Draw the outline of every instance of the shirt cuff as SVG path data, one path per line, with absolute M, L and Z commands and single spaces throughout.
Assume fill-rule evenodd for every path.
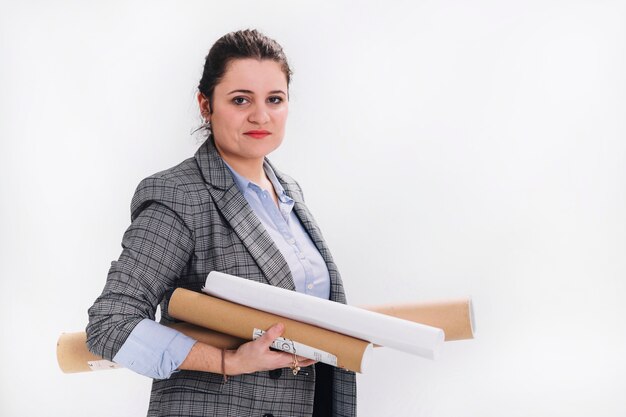
M 171 376 L 185 359 L 196 342 L 196 340 L 174 329 L 167 327 L 149 319 L 143 319 L 133 330 L 113 359 L 117 363 L 140 374 L 157 379 L 165 379 Z

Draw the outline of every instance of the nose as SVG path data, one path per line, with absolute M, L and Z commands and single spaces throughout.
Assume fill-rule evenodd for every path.
M 270 118 L 267 107 L 263 104 L 257 104 L 252 107 L 248 116 L 248 121 L 251 123 L 262 125 L 269 122 Z

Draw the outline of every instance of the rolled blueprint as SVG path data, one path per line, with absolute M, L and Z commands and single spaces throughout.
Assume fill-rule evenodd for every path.
M 383 346 L 431 359 L 435 359 L 439 354 L 444 341 L 444 331 L 441 329 L 334 302 L 316 297 L 214 271 L 208 275 L 203 292 L 219 298 L 315 326 Z
M 84 332 L 66 333 L 62 333 L 57 342 L 57 361 L 60 368 L 64 373 L 73 373 L 122 368 L 123 367 L 92 353 L 88 350 L 86 343 L 86 333 Z M 235 349 L 247 340 L 220 333 L 187 323 L 175 323 L 167 325 L 197 340 L 219 348 L 231 349 Z
M 363 372 L 372 348 L 371 343 L 330 330 L 299 322 L 289 318 L 266 312 L 200 293 L 179 288 L 174 291 L 169 301 L 168 312 L 174 318 L 197 325 L 244 339 L 251 340 L 276 323 L 281 322 L 286 326 L 282 336 L 285 340 L 287 351 L 291 351 L 295 347 L 296 354 L 356 372 Z

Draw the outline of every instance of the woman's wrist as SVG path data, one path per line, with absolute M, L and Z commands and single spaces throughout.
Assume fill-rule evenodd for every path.
M 224 367 L 223 371 L 224 375 L 229 376 L 235 376 L 243 373 L 239 371 L 239 363 L 236 350 L 224 350 Z

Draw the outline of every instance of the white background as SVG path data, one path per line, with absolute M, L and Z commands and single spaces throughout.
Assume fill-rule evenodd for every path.
M 213 1 L 3 2 L 0 11 L 0 268 L 0 416 L 140 416 L 147 410 L 150 381 L 127 370 L 65 375 L 56 366 L 55 345 L 60 332 L 84 330 L 88 308 L 100 293 L 111 261 L 119 256 L 122 235 L 129 223 L 129 201 L 140 179 L 192 156 L 201 140 L 189 134 L 200 122 L 193 98 L 209 46 L 228 31 L 254 27 L 281 42 L 294 69 L 286 140 L 270 159 L 298 180 L 341 269 L 351 305 L 426 300 L 469 295 L 474 299 L 479 333 L 476 340 L 446 343 L 442 358 L 434 362 L 391 351 L 378 351 L 368 373 L 358 377 L 359 416 L 625 416 L 623 394 L 626 387 L 626 254 L 626 3 L 614 1 L 419 1 Z

